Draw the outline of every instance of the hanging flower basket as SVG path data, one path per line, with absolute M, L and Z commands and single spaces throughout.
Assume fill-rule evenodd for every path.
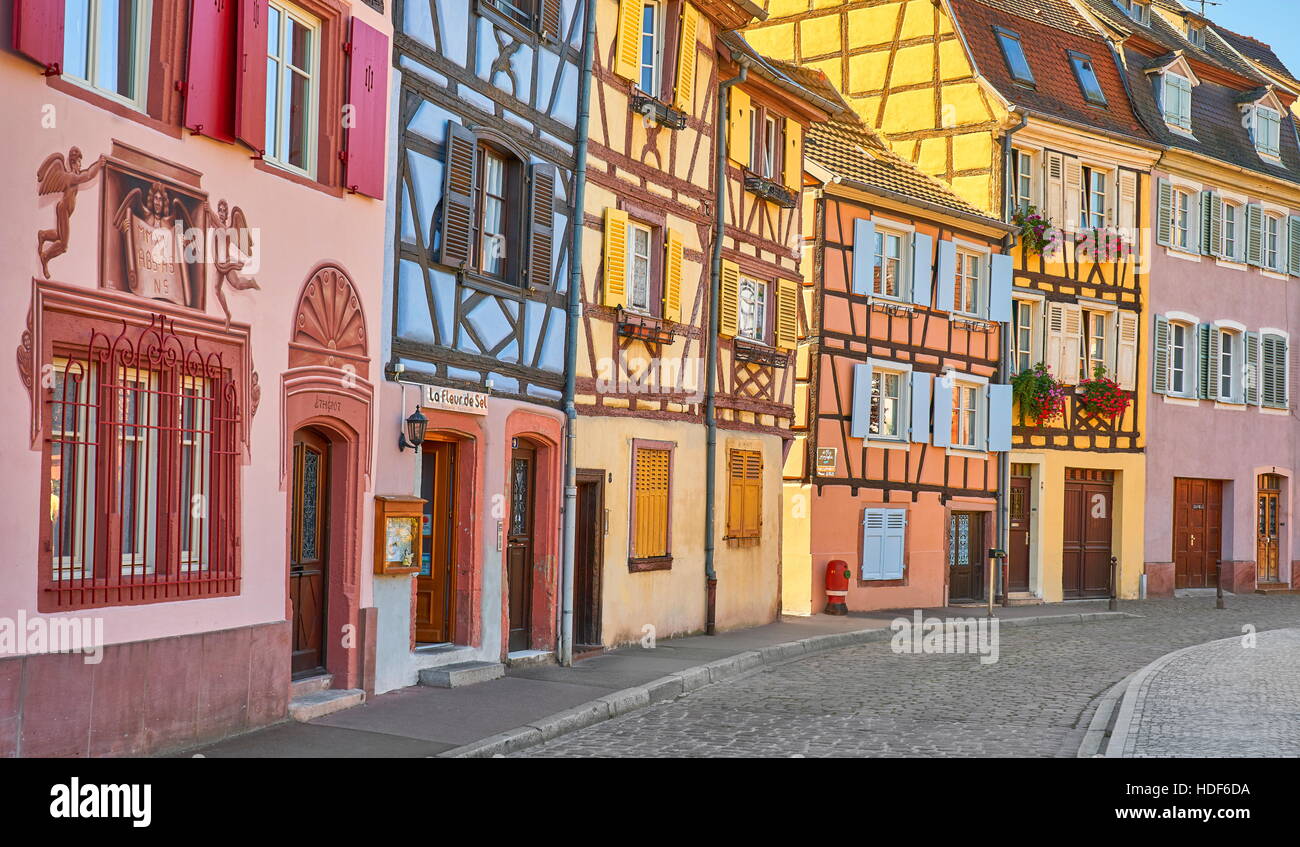
M 1078 402 L 1084 411 L 1095 416 L 1113 420 L 1123 415 L 1130 403 L 1130 396 L 1121 389 L 1117 383 L 1106 376 L 1106 369 L 1099 364 L 1095 369 L 1092 378 L 1081 381 L 1077 387 Z
M 1042 254 L 1051 243 L 1052 222 L 1045 216 L 1041 214 L 1035 206 L 1029 205 L 1015 211 L 1011 221 L 1019 227 L 1018 235 L 1020 243 L 1030 252 Z
M 1051 374 L 1050 368 L 1040 362 L 1015 375 L 1011 381 L 1013 397 L 1018 405 L 1020 424 L 1024 425 L 1027 419 L 1033 419 L 1038 427 L 1048 424 L 1063 416 L 1065 408 L 1067 392 L 1066 387 Z

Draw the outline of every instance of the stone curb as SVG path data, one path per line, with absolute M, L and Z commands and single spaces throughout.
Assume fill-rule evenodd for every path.
M 670 674 L 642 685 L 626 688 L 511 730 L 442 752 L 437 758 L 488 758 L 517 751 L 646 707 L 654 703 L 665 702 L 712 684 L 737 678 L 761 667 L 778 665 L 831 649 L 892 639 L 893 630 L 883 627 L 814 636 L 737 654 Z M 1076 623 L 1142 617 L 1131 613 L 1107 611 L 1000 619 L 1000 626 L 1031 626 L 1058 623 Z

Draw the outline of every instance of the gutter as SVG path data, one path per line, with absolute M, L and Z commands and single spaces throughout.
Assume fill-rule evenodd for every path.
M 717 129 L 714 156 L 714 207 L 715 223 L 710 272 L 709 327 L 705 337 L 706 349 L 706 383 L 705 406 L 706 438 L 706 506 L 704 536 L 706 596 L 706 634 L 714 635 L 716 631 L 716 595 L 715 542 L 717 469 L 716 464 L 717 445 L 716 393 L 718 346 L 720 323 L 719 308 L 723 241 L 725 236 L 726 173 L 729 99 L 730 89 L 748 78 L 749 62 L 745 57 L 732 54 L 741 67 L 738 76 L 721 82 L 718 87 Z
M 562 666 L 571 666 L 573 653 L 573 604 L 576 549 L 576 426 L 577 416 L 575 400 L 578 345 L 578 326 L 581 318 L 582 252 L 585 227 L 585 197 L 590 108 L 590 91 L 593 75 L 595 44 L 595 0 L 584 0 L 584 34 L 579 89 L 573 209 L 575 218 L 571 243 L 570 272 L 567 295 L 565 370 L 563 401 L 565 416 L 565 458 L 562 518 L 561 607 L 559 661 Z

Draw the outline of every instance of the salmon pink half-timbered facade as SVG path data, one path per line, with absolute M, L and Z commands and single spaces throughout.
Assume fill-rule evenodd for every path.
M 807 139 L 809 185 L 805 189 L 805 284 L 811 308 L 797 363 L 795 442 L 785 466 L 783 610 L 798 614 L 818 613 L 826 606 L 825 577 L 829 562 L 843 562 L 850 574 L 846 603 L 849 610 L 937 606 L 987 597 L 987 549 L 996 545 L 999 455 L 1011 449 L 1011 393 L 1001 376 L 1002 345 L 1011 315 L 1012 260 L 1002 249 L 1011 227 L 980 212 L 896 155 L 848 110 L 827 124 L 813 127 Z M 820 71 L 796 71 L 820 79 L 829 97 L 835 93 Z
M 768 623 L 779 613 L 780 473 L 793 413 L 793 354 L 800 311 L 797 281 L 803 134 L 835 107 L 771 65 L 731 31 L 753 19 L 753 4 L 731 0 L 598 0 L 585 214 L 584 286 L 577 366 L 578 438 L 578 531 L 575 572 L 575 641 L 581 645 L 614 645 L 643 637 Z M 714 439 L 712 491 L 708 477 L 710 438 Z M 730 102 L 726 120 L 719 122 L 719 97 Z M 711 354 L 717 379 L 708 379 Z
M 0 755 L 45 756 L 135 754 L 179 747 L 281 720 L 289 707 L 292 677 L 361 694 L 373 686 L 374 616 L 364 569 L 371 467 L 373 350 L 382 250 L 389 27 L 385 15 L 369 4 L 322 0 L 127 0 L 114 4 L 17 0 L 0 68 L 8 126 L 0 178 L 7 209 L 0 237 L 9 272 L 0 297 L 0 332 L 17 353 L 0 384 L 9 412 L 2 420 L 7 500 L 0 523 L 7 554 L 0 558 L 0 616 L 7 622 L 42 619 L 41 632 L 88 635 L 82 642 L 16 640 L 0 647 Z M 102 647 L 97 657 L 61 650 Z

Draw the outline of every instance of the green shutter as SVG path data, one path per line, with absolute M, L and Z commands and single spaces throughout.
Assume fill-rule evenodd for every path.
M 1294 276 L 1300 276 L 1300 216 L 1291 216 L 1288 220 L 1289 235 L 1288 240 L 1288 272 Z
M 1263 265 L 1263 215 L 1262 206 L 1258 204 L 1250 204 L 1246 207 L 1247 243 L 1247 249 L 1246 254 L 1248 263 L 1258 267 Z
M 1206 190 L 1201 193 L 1202 219 L 1203 223 L 1201 229 L 1201 253 L 1218 257 L 1222 256 L 1222 207 L 1220 197 L 1217 193 L 1211 190 Z
M 1210 324 L 1202 324 L 1199 328 L 1200 343 L 1198 345 L 1200 383 L 1200 392 L 1199 396 L 1203 399 L 1216 400 L 1219 396 L 1219 334 Z
M 1260 386 L 1261 378 L 1260 363 L 1259 334 L 1248 331 L 1245 335 L 1245 403 L 1249 405 L 1260 405 Z
M 1172 240 L 1172 212 L 1173 204 L 1172 187 L 1168 179 L 1160 178 L 1158 182 L 1157 241 L 1160 245 L 1171 246 Z
M 1155 315 L 1155 322 L 1153 348 L 1153 360 L 1152 391 L 1159 394 L 1168 394 L 1169 366 L 1169 356 L 1170 330 L 1169 321 L 1162 315 Z
M 1275 408 L 1288 408 L 1287 365 L 1287 341 L 1280 336 L 1268 334 L 1263 336 L 1262 349 L 1263 364 L 1262 395 L 1263 405 Z

